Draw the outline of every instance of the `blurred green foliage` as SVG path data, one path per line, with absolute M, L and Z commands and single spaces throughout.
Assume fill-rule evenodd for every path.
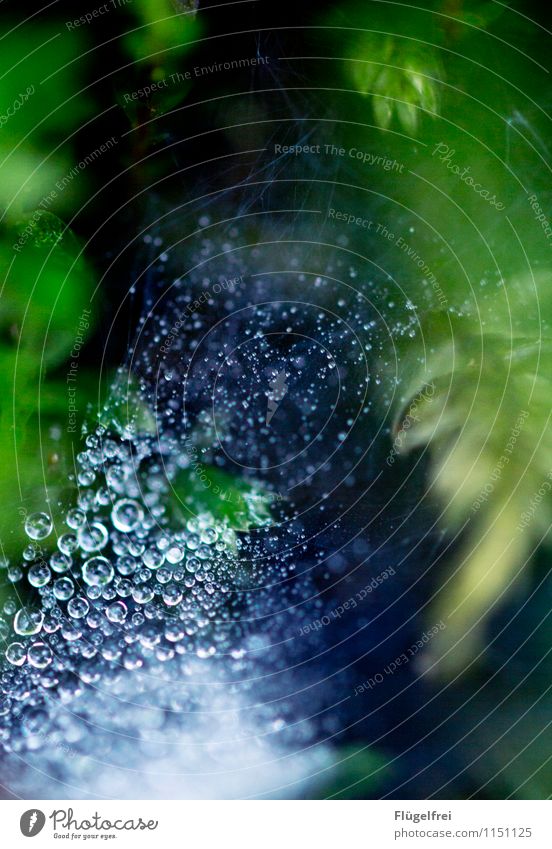
M 404 452 L 430 444 L 432 452 L 432 494 L 438 496 L 443 509 L 442 521 L 451 533 L 460 531 L 470 519 L 450 577 L 445 575 L 432 615 L 447 618 L 447 628 L 432 647 L 432 652 L 446 651 L 441 671 L 462 668 L 474 655 L 486 614 L 494 609 L 516 585 L 515 581 L 536 546 L 545 535 L 552 519 L 550 497 L 540 500 L 527 524 L 522 517 L 541 487 L 549 480 L 552 467 L 552 438 L 549 425 L 550 416 L 552 339 L 544 350 L 535 339 L 490 332 L 482 337 L 480 327 L 472 320 L 450 316 L 439 325 L 438 316 L 433 316 L 423 328 L 434 343 L 430 354 L 412 375 L 401 398 L 415 399 L 415 420 L 403 431 L 400 450 Z M 394 425 L 395 435 L 403 428 L 406 409 L 397 404 Z M 424 387 L 431 383 L 435 391 L 425 396 Z
M 90 301 L 94 283 L 90 269 L 83 257 L 81 245 L 60 218 L 48 209 L 55 195 L 57 212 L 74 210 L 79 199 L 73 190 L 61 196 L 54 184 L 70 167 L 74 149 L 72 137 L 94 113 L 95 103 L 84 90 L 83 64 L 77 62 L 87 45 L 85 32 L 75 32 L 71 38 L 63 37 L 62 27 L 54 23 L 20 26 L 6 18 L 1 32 L 0 73 L 0 354 L 0 497 L 4 506 L 0 520 L 0 539 L 3 557 L 18 558 L 25 543 L 24 517 L 34 511 L 47 509 L 59 524 L 61 501 L 68 490 L 76 439 L 89 396 L 90 380 L 81 367 L 78 379 L 78 416 L 70 420 L 67 382 L 55 374 L 69 360 L 80 331 L 87 338 L 95 317 Z M 79 330 L 79 321 L 88 327 Z M 54 545 L 53 537 L 45 545 Z
M 389 777 L 392 770 L 383 755 L 373 748 L 354 746 L 342 746 L 336 750 L 335 762 L 331 768 L 324 773 L 324 777 L 314 798 L 321 799 L 363 799 L 376 798 L 382 785 Z
M 376 124 L 383 129 L 389 128 L 395 115 L 399 126 L 407 133 L 415 137 L 418 130 L 421 111 L 434 117 L 438 110 L 440 77 L 442 73 L 436 52 L 428 48 L 422 48 L 389 36 L 383 38 L 377 35 L 367 34 L 357 44 L 351 57 L 351 75 L 354 86 L 359 92 L 372 99 L 372 107 Z
M 68 170 L 71 151 L 70 137 L 72 133 L 83 125 L 93 114 L 94 103 L 83 87 L 82 63 L 76 61 L 86 48 L 85 33 L 77 31 L 64 38 L 60 26 L 37 24 L 25 27 L 12 25 L 6 20 L 1 31 L 0 74 L 0 205 L 3 212 L 2 220 L 18 218 L 21 213 L 38 207 L 43 197 L 51 191 L 57 179 Z M 59 144 L 61 149 L 53 151 Z
M 196 14 L 196 4 L 185 2 L 176 4 L 168 0 L 146 0 L 128 7 L 133 25 L 123 37 L 124 49 L 133 64 L 134 91 L 139 93 L 139 98 L 128 101 L 122 88 L 119 93 L 119 100 L 134 127 L 144 123 L 146 115 L 153 117 L 174 108 L 184 100 L 191 87 L 191 83 L 185 80 L 181 73 L 183 69 L 182 60 L 202 33 L 202 26 Z
M 399 452 L 428 447 L 431 457 L 430 497 L 436 501 L 442 525 L 452 538 L 461 532 L 461 541 L 429 617 L 447 619 L 447 627 L 430 648 L 435 656 L 442 655 L 441 672 L 446 675 L 463 668 L 475 656 L 489 612 L 496 611 L 515 586 L 528 558 L 547 533 L 552 518 L 551 497 L 543 498 L 524 527 L 522 516 L 552 471 L 550 428 L 552 313 L 548 247 L 525 195 L 535 186 L 549 188 L 549 168 L 538 121 L 532 126 L 521 117 L 537 95 L 542 75 L 538 67 L 538 35 L 527 18 L 515 17 L 500 3 L 435 0 L 423 6 L 403 4 L 399 8 L 354 2 L 338 4 L 324 22 L 333 28 L 328 37 L 332 56 L 340 62 L 342 78 L 370 108 L 383 150 L 407 163 L 408 176 L 381 185 L 390 200 L 378 213 L 402 235 L 395 203 L 416 214 L 415 236 L 405 235 L 407 246 L 428 270 L 418 275 L 405 260 L 393 269 L 396 279 L 405 280 L 410 308 L 416 310 L 417 326 L 408 336 L 396 331 L 381 358 L 381 369 L 389 378 L 380 395 L 382 408 L 391 403 L 395 438 L 401 432 Z M 503 459 L 521 411 L 526 413 L 520 433 Z M 416 420 L 404 429 L 406 410 L 416 404 Z M 393 137 L 398 131 L 412 138 L 412 148 Z M 436 388 L 430 398 L 423 395 L 429 383 Z
M 71 174 L 79 154 L 76 139 L 89 119 L 98 114 L 97 90 L 89 87 L 86 80 L 93 62 L 92 22 L 70 26 L 62 18 L 47 25 L 36 22 L 24 26 L 6 18 L 0 33 L 0 247 L 0 449 L 3 462 L 0 472 L 0 497 L 5 505 L 0 522 L 0 541 L 5 557 L 18 557 L 25 542 L 23 517 L 34 510 L 49 510 L 57 524 L 75 483 L 74 455 L 79 451 L 80 428 L 89 407 L 98 404 L 98 377 L 80 364 L 79 355 L 97 320 L 97 310 L 92 301 L 95 280 L 81 245 L 59 215 L 75 216 L 85 196 L 89 176 L 80 166 L 77 180 Z M 117 76 L 121 89 L 128 91 L 172 74 L 200 31 L 193 2 L 175 6 L 168 0 L 122 4 L 107 13 L 124 27 L 120 45 L 130 60 L 128 71 Z M 120 374 L 114 382 L 108 406 L 100 416 L 124 436 L 133 428 L 149 433 L 154 425 L 134 386 L 121 384 Z M 158 95 L 150 105 L 152 115 L 182 101 L 189 87 L 175 84 Z M 133 124 L 144 118 L 134 110 Z M 75 356 L 72 351 L 77 339 L 81 339 Z M 69 174 L 69 188 L 61 181 Z M 55 543 L 54 534 L 46 545 Z
M 79 243 L 69 231 L 63 231 L 61 222 L 49 222 L 45 232 L 40 221 L 16 252 L 13 248 L 22 231 L 15 227 L 7 229 L 4 241 L 0 245 L 0 266 L 2 278 L 2 294 L 0 305 L 0 449 L 3 462 L 0 471 L 0 494 L 4 507 L 0 521 L 0 535 L 4 556 L 18 553 L 24 540 L 22 517 L 47 505 L 54 518 L 59 517 L 61 495 L 68 487 L 75 442 L 90 393 L 90 380 L 79 366 L 80 349 L 92 326 L 93 314 L 90 306 L 93 281 L 89 268 L 82 257 Z M 71 399 L 68 393 L 70 383 L 55 376 L 57 368 L 66 360 L 75 363 L 75 398 Z M 71 401 L 79 410 L 79 415 L 70 416 Z
M 129 10 L 135 19 L 137 26 L 129 31 L 124 37 L 125 47 L 128 54 L 134 62 L 146 61 L 155 67 L 167 69 L 176 65 L 184 52 L 188 50 L 191 42 L 198 38 L 201 31 L 200 24 L 196 16 L 196 7 L 194 3 L 182 3 L 179 8 L 170 0 L 146 0 L 138 4 L 133 4 Z

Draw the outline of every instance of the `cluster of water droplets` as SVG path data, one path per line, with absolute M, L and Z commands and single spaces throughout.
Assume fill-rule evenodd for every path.
M 334 258 L 326 270 L 346 280 L 336 306 L 334 278 L 303 273 L 292 248 L 252 249 L 252 260 L 267 276 L 247 277 L 248 264 L 234 250 L 237 231 L 223 245 L 222 259 L 207 263 L 210 254 L 220 255 L 217 239 L 204 238 L 196 259 L 208 264 L 189 276 L 186 287 L 177 277 L 160 309 L 141 322 L 140 342 L 132 352 L 137 391 L 155 427 L 139 434 L 134 424 L 101 426 L 87 435 L 77 463 L 78 498 L 58 527 L 46 511 L 27 516 L 25 528 L 29 541 L 21 561 L 6 566 L 5 579 L 13 588 L 0 613 L 0 634 L 6 646 L 0 672 L 0 743 L 16 761 L 36 756 L 37 769 L 72 787 L 70 795 L 85 795 L 84 786 L 115 797 L 132 795 L 125 769 L 140 770 L 143 795 L 172 796 L 158 774 L 206 772 L 206 753 L 223 775 L 239 757 L 240 769 L 276 760 L 274 751 L 310 749 L 314 740 L 337 731 L 332 711 L 335 683 L 306 663 L 318 652 L 319 634 L 296 640 L 305 622 L 315 621 L 330 600 L 319 598 L 317 581 L 330 583 L 350 558 L 332 558 L 333 548 L 346 533 L 339 520 L 352 502 L 354 487 L 368 486 L 372 473 L 367 433 L 371 401 L 368 388 L 380 378 L 368 369 L 368 358 L 382 343 L 376 314 L 354 282 L 357 273 L 347 258 Z M 229 470 L 249 485 L 261 478 L 264 497 L 276 494 L 279 502 L 257 512 L 262 526 L 237 535 L 226 521 L 195 508 L 193 492 L 179 504 L 179 519 L 173 521 L 174 483 L 180 472 L 192 469 L 200 481 L 204 464 Z M 235 788 L 239 797 L 313 767 L 300 759 L 281 763 L 281 779 L 275 766 L 250 773 L 250 785 Z M 29 770 L 14 786 L 24 795 L 39 796 Z M 286 389 L 269 405 L 279 375 Z M 113 390 L 127 400 L 129 387 L 124 381 Z M 59 754 L 66 747 L 78 757 L 71 764 Z M 151 785 L 144 778 L 144 764 L 154 765 Z M 180 786 L 177 795 L 195 796 L 193 788 Z M 281 271 L 272 274 L 275 249 Z M 220 795 L 212 786 L 196 795 Z M 163 256 L 158 276 L 166 278 Z M 227 792 L 227 780 L 221 777 L 222 795 Z M 357 545 L 354 559 L 366 555 Z
M 233 569 L 235 541 L 229 529 L 213 523 L 212 516 L 192 516 L 177 530 L 170 530 L 166 512 L 167 469 L 146 440 L 127 441 L 101 429 L 87 436 L 85 449 L 78 457 L 79 502 L 65 513 L 65 528 L 56 528 L 46 511 L 27 516 L 24 527 L 29 540 L 20 564 L 7 566 L 4 576 L 13 588 L 3 606 L 0 621 L 0 633 L 5 647 L 0 682 L 0 739 L 6 751 L 36 750 L 51 741 L 49 735 L 57 723 L 55 703 L 71 703 L 87 685 L 113 688 L 129 670 L 146 669 L 157 677 L 163 664 L 176 659 L 202 659 L 232 649 L 230 630 L 212 626 L 216 618 L 232 619 L 226 597 Z M 182 669 L 170 671 L 173 679 L 181 677 Z
M 101 427 L 86 437 L 84 450 L 78 456 L 79 499 L 64 515 L 64 527 L 55 526 L 47 511 L 28 515 L 24 527 L 29 540 L 20 563 L 4 566 L 4 583 L 12 586 L 0 615 L 4 659 L 0 664 L 0 740 L 11 775 L 11 786 L 23 795 L 39 797 L 43 788 L 36 775 L 49 775 L 48 792 L 65 798 L 98 793 L 116 797 L 137 794 L 129 785 L 127 766 L 141 772 L 140 795 L 160 797 L 222 795 L 228 792 L 224 775 L 239 752 L 245 781 L 236 785 L 237 796 L 255 791 L 265 781 L 284 780 L 293 773 L 284 765 L 267 773 L 258 764 L 274 758 L 274 737 L 285 725 L 280 704 L 243 712 L 243 703 L 250 698 L 251 654 L 267 648 L 267 639 L 245 614 L 239 576 L 244 574 L 243 541 L 226 525 L 205 512 L 174 523 L 169 509 L 171 481 L 182 459 L 151 437 L 120 436 Z M 159 774 L 202 772 L 208 759 L 216 776 L 199 783 L 182 777 L 177 786 Z M 268 568 L 266 562 L 245 570 L 254 581 Z
M 71 644 L 70 654 L 83 675 L 81 659 L 87 661 L 92 677 L 107 663 L 119 658 L 124 666 L 142 665 L 140 652 L 153 650 L 159 661 L 171 657 L 182 640 L 188 651 L 192 649 L 191 639 L 204 632 L 210 619 L 217 613 L 214 599 L 230 566 L 225 528 L 213 526 L 211 517 L 190 517 L 181 531 L 166 531 L 165 507 L 160 505 L 159 492 L 142 490 L 136 473 L 138 458 L 132 458 L 126 443 L 92 433 L 78 460 L 88 483 L 103 478 L 102 486 L 82 488 L 77 507 L 70 509 L 65 516 L 66 529 L 57 537 L 57 549 L 47 557 L 39 544 L 52 534 L 53 524 L 47 513 L 36 513 L 28 517 L 24 527 L 31 541 L 23 555 L 23 566 L 7 572 L 16 589 L 22 581 L 34 589 L 35 604 L 19 605 L 15 597 L 6 602 L 1 627 L 5 637 L 12 630 L 16 639 L 8 645 L 5 655 L 10 665 L 45 669 L 56 664 L 56 647 L 63 643 Z M 198 647 L 197 651 L 213 650 L 207 638 L 208 646 Z

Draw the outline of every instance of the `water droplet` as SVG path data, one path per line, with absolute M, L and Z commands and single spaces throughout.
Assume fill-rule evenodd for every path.
M 108 559 L 102 556 L 97 556 L 90 559 L 84 563 L 82 568 L 83 580 L 90 586 L 104 586 L 109 584 L 112 580 L 114 576 L 114 569 Z
M 137 567 L 137 561 L 133 557 L 125 555 L 117 558 L 116 563 L 116 568 L 119 574 L 123 576 L 127 576 L 131 575 L 136 571 Z
M 44 642 L 36 642 L 28 649 L 28 659 L 30 664 L 34 667 L 40 669 L 46 668 L 52 661 L 52 651 Z
M 61 552 L 54 552 L 50 558 L 50 565 L 53 571 L 59 574 L 66 572 L 72 565 L 72 560 L 70 556 Z
M 37 588 L 45 586 L 50 581 L 51 575 L 50 569 L 48 567 L 45 563 L 37 563 L 30 567 L 28 574 L 28 579 L 31 586 Z
M 72 533 L 65 533 L 59 537 L 57 544 L 59 549 L 63 554 L 70 555 L 77 549 L 78 545 L 78 541 L 76 535 Z
M 199 535 L 195 534 L 190 534 L 187 539 L 186 542 L 187 547 L 191 550 L 196 550 L 200 544 L 200 540 Z
M 118 624 L 125 621 L 128 611 L 126 605 L 121 601 L 113 602 L 113 603 L 106 608 L 106 616 L 110 622 Z
M 72 580 L 67 577 L 63 577 L 56 580 L 53 585 L 54 595 L 59 601 L 68 601 L 74 593 L 74 586 Z
M 88 614 L 90 607 L 88 600 L 82 596 L 78 596 L 69 600 L 67 607 L 67 611 L 70 616 L 75 619 L 79 619 L 82 618 Z
M 167 561 L 172 564 L 177 564 L 183 559 L 184 555 L 184 551 L 179 545 L 173 545 L 166 551 L 165 556 Z
M 194 574 L 201 566 L 201 561 L 197 557 L 193 556 L 189 556 L 186 561 L 186 569 L 189 573 Z
M 33 543 L 32 543 L 26 547 L 23 552 L 23 558 L 27 561 L 33 561 L 41 555 L 41 550 L 40 546 L 37 546 Z
M 139 604 L 146 604 L 152 600 L 154 596 L 153 590 L 147 586 L 140 586 L 133 589 L 132 595 L 135 602 Z
M 216 529 L 212 527 L 208 527 L 202 530 L 201 539 L 203 543 L 209 544 L 213 544 L 217 541 L 218 537 L 218 533 Z
M 175 584 L 168 584 L 163 591 L 163 599 L 165 603 L 169 606 L 173 606 L 178 604 L 182 600 L 183 594 L 181 589 Z
M 108 541 L 108 533 L 104 525 L 98 522 L 94 522 L 91 525 L 80 528 L 78 532 L 78 542 L 82 550 L 89 552 L 100 550 L 104 548 Z
M 165 557 L 163 553 L 156 548 L 152 547 L 145 550 L 143 557 L 143 561 L 146 566 L 151 569 L 156 569 L 160 567 L 164 563 Z
M 84 525 L 86 521 L 86 515 L 83 510 L 77 508 L 68 510 L 65 521 L 67 525 L 74 530 L 78 529 Z
M 22 636 L 30 636 L 40 632 L 44 619 L 44 614 L 41 610 L 28 607 L 22 607 L 15 615 L 13 626 L 16 633 Z
M 25 532 L 32 540 L 41 540 L 46 538 L 51 533 L 53 526 L 52 520 L 48 514 L 41 512 L 37 512 L 28 516 L 25 522 Z
M 23 578 L 23 570 L 18 566 L 14 565 L 9 567 L 7 573 L 7 577 L 10 582 L 15 583 L 19 581 Z
M 180 622 L 175 621 L 168 623 L 165 627 L 165 637 L 168 641 L 173 642 L 178 642 L 184 638 L 185 634 L 184 628 Z
M 15 666 L 21 666 L 24 664 L 26 657 L 26 650 L 24 645 L 19 642 L 13 642 L 7 647 L 5 654 L 8 661 Z
M 115 505 L 111 514 L 113 523 L 116 529 L 124 533 L 129 533 L 135 529 L 140 524 L 144 517 L 144 513 L 140 505 L 135 501 L 131 499 L 121 499 Z

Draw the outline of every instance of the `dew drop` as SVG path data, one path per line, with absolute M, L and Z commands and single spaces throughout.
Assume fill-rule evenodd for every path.
M 165 603 L 169 606 L 174 606 L 178 604 L 182 599 L 183 595 L 181 589 L 177 585 L 173 584 L 168 584 L 163 591 L 163 599 Z
M 52 661 L 52 651 L 44 642 L 38 642 L 31 645 L 28 651 L 28 659 L 31 666 L 40 669 L 46 668 Z
M 25 524 L 25 532 L 32 540 L 41 540 L 46 538 L 51 533 L 53 526 L 52 520 L 48 514 L 41 512 L 36 512 L 27 517 Z
M 50 566 L 54 572 L 61 574 L 67 571 L 72 566 L 72 558 L 67 554 L 65 554 L 61 552 L 54 552 L 50 558 Z
M 90 559 L 84 563 L 82 568 L 83 580 L 90 586 L 106 586 L 111 582 L 114 576 L 114 569 L 108 559 L 102 556 L 97 556 Z
M 44 613 L 40 610 L 27 607 L 22 607 L 15 615 L 13 626 L 15 632 L 21 636 L 30 636 L 40 632 L 44 619 Z
M 63 577 L 56 580 L 53 585 L 54 594 L 55 598 L 61 601 L 68 601 L 74 593 L 74 586 L 72 580 L 67 577 Z
M 111 623 L 119 624 L 125 621 L 128 611 L 126 605 L 121 601 L 116 601 L 107 607 L 105 612 L 108 619 Z
M 108 533 L 104 525 L 96 521 L 90 525 L 80 528 L 78 532 L 78 542 L 82 550 L 86 552 L 98 551 L 104 548 L 108 541 Z
M 90 607 L 88 600 L 82 596 L 78 596 L 69 600 L 67 607 L 67 611 L 70 616 L 75 619 L 80 619 L 84 617 L 88 614 Z
M 131 499 L 120 499 L 115 505 L 111 514 L 113 523 L 116 529 L 124 533 L 129 533 L 138 527 L 144 517 L 144 513 L 140 505 L 135 501 Z
M 68 555 L 72 554 L 78 547 L 78 541 L 76 535 L 72 533 L 65 533 L 59 537 L 57 544 L 59 549 L 62 554 Z
M 28 574 L 28 580 L 32 587 L 39 588 L 45 586 L 50 581 L 51 575 L 50 569 L 48 567 L 45 563 L 37 563 L 30 567 Z
M 68 511 L 66 515 L 66 523 L 71 529 L 76 530 L 83 526 L 86 520 L 86 515 L 82 509 L 75 508 Z
M 145 550 L 143 557 L 143 561 L 146 566 L 151 569 L 156 569 L 160 567 L 164 562 L 165 557 L 163 553 L 156 548 L 152 547 Z
M 19 642 L 12 642 L 6 650 L 5 655 L 8 661 L 15 666 L 21 666 L 24 664 L 26 657 L 26 650 L 24 645 Z

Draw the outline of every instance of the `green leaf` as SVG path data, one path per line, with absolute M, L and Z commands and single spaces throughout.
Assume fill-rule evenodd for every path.
M 125 440 L 137 435 L 155 434 L 157 428 L 154 414 L 140 392 L 134 375 L 123 368 L 119 368 L 112 379 L 108 379 L 109 389 L 108 397 L 98 416 L 100 425 L 107 429 L 113 429 Z
M 413 136 L 417 133 L 423 112 L 433 115 L 438 113 L 440 82 L 444 75 L 436 50 L 428 46 L 422 51 L 410 42 L 400 38 L 384 38 L 373 33 L 366 33 L 360 39 L 356 38 L 350 48 L 346 67 L 355 89 L 362 94 L 371 97 L 375 121 L 383 129 L 389 128 L 394 116 L 405 132 Z
M 178 515 L 183 519 L 203 513 L 209 514 L 215 521 L 223 524 L 237 532 L 247 532 L 253 528 L 269 524 L 271 520 L 270 505 L 275 499 L 273 495 L 259 486 L 231 475 L 213 466 L 194 463 L 187 468 L 179 471 L 173 483 L 173 507 Z

